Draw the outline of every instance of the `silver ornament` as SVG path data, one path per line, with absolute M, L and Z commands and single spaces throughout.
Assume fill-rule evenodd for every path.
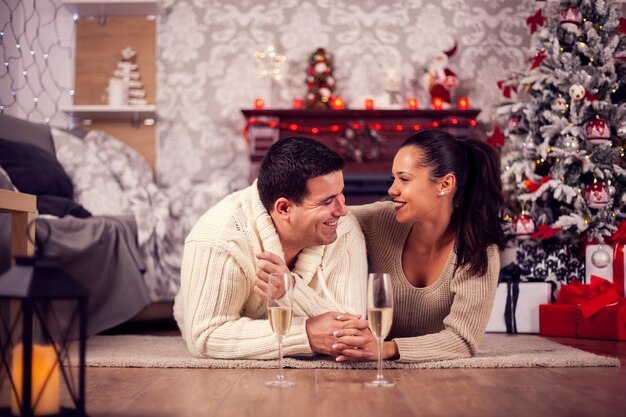
M 594 266 L 601 269 L 607 267 L 611 261 L 611 255 L 602 248 L 600 245 L 594 252 L 591 257 L 591 261 Z

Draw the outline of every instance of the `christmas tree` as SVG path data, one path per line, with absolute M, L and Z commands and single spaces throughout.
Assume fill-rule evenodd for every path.
M 574 0 L 555 4 L 549 2 L 526 20 L 533 35 L 528 69 L 498 82 L 504 96 L 510 99 L 499 107 L 498 112 L 505 122 L 504 134 L 506 141 L 503 157 L 503 183 L 510 202 L 511 215 L 515 215 L 512 226 L 512 233 L 520 238 L 546 239 L 551 237 L 570 242 L 595 239 L 601 242 L 617 230 L 618 224 L 626 218 L 625 203 L 626 176 L 624 150 L 626 135 L 626 103 L 621 100 L 621 87 L 626 79 L 626 45 L 624 21 L 619 17 L 619 6 L 612 1 Z
M 135 62 L 137 53 L 129 46 L 120 51 L 122 57 L 122 61 L 119 61 L 116 68 L 113 73 L 113 78 L 122 80 L 124 95 L 123 100 L 124 104 L 135 105 L 143 105 L 147 104 L 146 95 L 141 78 L 140 74 L 138 70 L 138 66 Z
M 333 75 L 334 68 L 332 55 L 322 48 L 318 48 L 310 57 L 307 72 L 306 82 L 307 86 L 306 103 L 306 108 L 317 108 L 319 109 L 330 108 L 335 86 L 335 79 Z

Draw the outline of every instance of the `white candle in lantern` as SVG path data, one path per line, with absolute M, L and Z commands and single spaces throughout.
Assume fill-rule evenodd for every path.
M 32 404 L 35 404 L 34 409 L 34 415 L 39 415 L 58 414 L 60 411 L 60 370 L 54 346 L 50 345 L 33 345 L 32 356 L 32 384 L 31 388 L 32 398 Z M 13 415 L 21 415 L 20 405 L 23 399 L 22 389 L 23 381 L 23 347 L 21 343 L 14 347 L 12 357 L 12 374 L 16 389 L 12 394 L 11 408 Z

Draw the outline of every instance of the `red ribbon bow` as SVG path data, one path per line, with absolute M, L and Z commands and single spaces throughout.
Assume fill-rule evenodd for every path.
M 552 177 L 548 175 L 546 175 L 541 178 L 540 182 L 536 183 L 529 179 L 524 180 L 524 184 L 526 187 L 531 193 L 536 191 L 539 187 L 552 179 Z
M 527 25 L 530 26 L 530 33 L 532 34 L 537 30 L 537 26 L 544 26 L 545 20 L 544 22 L 544 18 L 542 14 L 542 9 L 540 9 L 533 15 L 528 17 L 526 21 Z
M 497 125 L 494 130 L 492 135 L 491 135 L 487 138 L 486 143 L 490 145 L 494 148 L 505 146 L 504 145 L 505 138 L 500 129 Z
M 571 284 L 562 286 L 556 302 L 564 304 L 577 304 L 583 317 L 586 319 L 592 316 L 607 306 L 615 303 L 620 302 L 620 298 L 611 282 L 596 276 L 591 276 L 591 284 L 586 285 L 577 280 L 573 280 Z
M 547 51 L 542 49 L 542 50 L 537 53 L 535 57 L 529 58 L 528 61 L 530 62 L 532 61 L 533 63 L 530 69 L 534 69 L 541 65 L 543 61 L 547 56 Z
M 512 98 L 512 95 L 517 93 L 517 87 L 514 85 L 509 84 L 515 80 L 509 79 L 502 79 L 504 80 L 499 80 L 497 81 L 497 85 L 498 89 L 500 89 L 502 94 L 505 98 L 510 99 Z

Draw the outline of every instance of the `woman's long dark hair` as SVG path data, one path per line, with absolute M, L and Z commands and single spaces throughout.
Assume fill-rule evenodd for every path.
M 419 149 L 422 154 L 419 166 L 431 168 L 431 180 L 434 182 L 451 172 L 456 178 L 456 189 L 453 199 L 454 210 L 452 216 L 452 224 L 456 231 L 455 248 L 459 266 L 468 266 L 471 273 L 483 274 L 487 271 L 488 261 L 486 249 L 490 244 L 495 244 L 500 248 L 504 248 L 505 238 L 502 226 L 501 212 L 503 204 L 503 196 L 498 155 L 489 145 L 477 140 L 459 140 L 444 130 L 437 129 L 433 130 L 423 130 L 408 138 L 400 147 L 413 146 Z

